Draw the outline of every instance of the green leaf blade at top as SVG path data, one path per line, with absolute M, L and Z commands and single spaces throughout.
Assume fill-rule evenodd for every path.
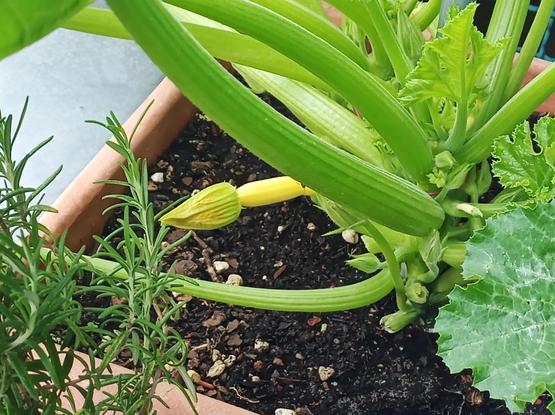
M 555 195 L 555 119 L 544 116 L 535 126 L 533 139 L 528 122 L 524 122 L 517 127 L 511 136 L 501 136 L 495 140 L 493 154 L 495 159 L 493 163 L 493 172 L 499 179 L 501 184 L 506 188 L 519 188 L 525 191 L 532 201 L 550 201 Z M 534 143 L 539 147 L 539 151 L 534 150 Z
M 438 340 L 439 354 L 453 373 L 458 372 L 466 368 L 472 369 L 476 388 L 490 391 L 491 397 L 504 400 L 511 411 L 523 411 L 526 402 L 532 402 L 545 391 L 555 394 L 555 204 L 542 204 L 533 209 L 517 209 L 507 214 L 500 215 L 488 220 L 486 227 L 475 234 L 467 244 L 467 252 L 463 266 L 464 278 L 479 277 L 480 281 L 465 288 L 458 287 L 449 295 L 450 303 L 442 308 L 436 321 L 435 329 L 440 335 Z
M 59 0 L 47 2 L 40 0 L 0 0 L 0 28 L 2 28 L 2 34 L 0 37 L 0 59 L 5 57 L 40 39 L 55 29 L 65 20 L 92 2 L 94 0 Z
M 473 19 L 477 7 L 477 3 L 473 3 L 449 20 L 444 28 L 440 30 L 442 36 L 426 44 L 422 57 L 417 66 L 409 75 L 405 86 L 400 93 L 401 99 L 406 103 L 418 102 L 434 98 L 446 98 L 461 103 L 466 102 L 472 92 L 476 91 L 476 83 L 487 67 L 501 50 L 502 44 L 498 43 L 493 44 L 484 39 L 482 34 L 473 25 Z

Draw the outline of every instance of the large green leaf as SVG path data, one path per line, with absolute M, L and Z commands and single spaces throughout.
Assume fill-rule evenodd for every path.
M 555 119 L 544 116 L 537 124 L 534 129 L 534 139 L 532 138 L 529 123 L 525 122 L 519 125 L 511 136 L 501 136 L 495 141 L 493 155 L 495 159 L 493 163 L 493 171 L 505 188 L 522 188 L 533 200 L 544 201 L 550 201 L 555 195 Z M 539 147 L 539 151 L 534 150 L 534 143 Z
M 422 101 L 433 98 L 447 98 L 460 103 L 466 103 L 470 95 L 476 88 L 476 82 L 501 49 L 501 43 L 493 44 L 485 40 L 477 28 L 473 26 L 473 18 L 478 4 L 473 3 L 449 20 L 444 28 L 440 30 L 441 36 L 426 44 L 423 54 L 416 68 L 410 73 L 405 86 L 401 91 L 402 101 L 409 102 Z
M 0 0 L 0 59 L 1 59 L 21 49 L 46 35 L 56 28 L 65 20 L 78 11 L 92 2 L 94 0 L 58 0 L 54 1 L 34 0 Z
M 525 402 L 533 402 L 537 396 L 547 390 L 553 395 L 555 389 L 555 204 L 540 204 L 534 209 L 517 209 L 489 220 L 486 227 L 475 234 L 467 244 L 467 252 L 463 266 L 465 278 L 478 277 L 480 281 L 465 288 L 458 287 L 449 295 L 450 303 L 441 309 L 434 328 L 440 335 L 438 342 L 440 354 L 452 372 L 458 372 L 466 368 L 473 369 L 475 386 L 483 390 L 488 390 L 493 398 L 504 399 L 511 411 L 523 411 Z

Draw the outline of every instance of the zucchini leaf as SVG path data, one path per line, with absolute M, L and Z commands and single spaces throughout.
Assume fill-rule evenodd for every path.
M 504 400 L 511 411 L 522 412 L 526 402 L 532 402 L 545 391 L 555 393 L 555 249 L 555 204 L 538 204 L 534 209 L 519 208 L 488 220 L 486 227 L 475 233 L 467 244 L 467 251 L 463 266 L 463 275 L 466 280 L 476 276 L 479 281 L 464 288 L 457 286 L 449 296 L 450 303 L 441 308 L 434 328 L 440 335 L 438 340 L 439 354 L 453 373 L 468 368 L 473 370 L 475 387 L 489 391 L 493 398 Z M 555 409 L 552 403 L 551 412 Z
M 421 58 L 417 66 L 409 75 L 405 86 L 400 92 L 400 98 L 406 104 L 440 98 L 447 99 L 455 102 L 459 105 L 467 105 L 472 94 L 478 92 L 477 81 L 484 74 L 485 70 L 502 48 L 502 42 L 493 44 L 484 39 L 483 36 L 473 24 L 473 19 L 477 7 L 477 3 L 473 3 L 452 17 L 443 28 L 439 30 L 441 36 L 426 44 Z
M 493 173 L 498 177 L 500 182 L 504 187 L 524 190 L 532 201 L 547 202 L 555 197 L 555 119 L 548 117 L 544 117 L 535 125 L 533 137 L 527 121 L 517 126 L 511 137 L 507 135 L 495 139 L 493 154 L 494 158 L 493 165 Z

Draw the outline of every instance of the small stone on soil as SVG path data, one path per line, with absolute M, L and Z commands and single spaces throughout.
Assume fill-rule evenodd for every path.
M 207 374 L 208 377 L 213 378 L 220 376 L 225 370 L 226 366 L 224 362 L 220 360 L 216 360 L 212 366 L 210 368 Z
M 280 408 L 279 408 L 275 410 L 275 415 L 295 415 L 295 411 L 290 409 Z
M 236 357 L 235 355 L 230 355 L 226 357 L 223 362 L 224 362 L 225 366 L 228 367 L 232 366 L 235 362 L 237 358 Z
M 321 381 L 326 381 L 330 379 L 333 375 L 335 372 L 335 370 L 331 367 L 326 367 L 320 366 L 318 369 L 318 373 Z
M 255 383 L 259 383 L 261 380 L 261 378 L 260 377 L 255 375 L 251 375 L 251 382 Z
M 215 311 L 211 317 L 203 321 L 202 324 L 205 327 L 215 327 L 219 325 L 223 322 L 225 318 L 225 314 L 223 312 L 219 311 Z
M 243 285 L 243 278 L 238 274 L 230 274 L 227 279 L 226 284 L 229 285 L 239 286 Z
M 267 350 L 269 347 L 270 346 L 268 342 L 260 340 L 256 340 L 254 344 L 254 350 L 260 352 Z
M 160 172 L 155 172 L 157 173 L 152 174 L 151 178 L 152 182 L 157 183 L 163 183 L 164 181 L 164 173 Z
M 188 370 L 187 373 L 188 375 L 194 383 L 196 383 L 201 380 L 201 377 L 199 373 L 194 370 Z
M 347 229 L 342 232 L 342 237 L 345 241 L 346 242 L 350 244 L 354 244 L 358 243 L 359 239 L 359 237 L 355 230 L 351 229 Z
M 226 343 L 228 346 L 233 347 L 237 347 L 241 345 L 242 344 L 242 340 L 238 334 L 234 334 L 230 336 Z
M 316 225 L 313 223 L 311 222 L 307 224 L 307 230 L 311 231 L 315 231 L 316 229 Z
M 219 274 L 226 271 L 230 268 L 230 266 L 227 262 L 223 261 L 214 261 L 213 264 L 214 270 Z

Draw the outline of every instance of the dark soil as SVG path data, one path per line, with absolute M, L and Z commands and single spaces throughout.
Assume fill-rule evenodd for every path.
M 472 378 L 469 373 L 451 375 L 436 354 L 435 335 L 430 332 L 431 322 L 420 321 L 398 334 L 389 334 L 380 328 L 379 319 L 396 310 L 391 296 L 377 304 L 352 311 L 319 314 L 285 313 L 254 310 L 191 299 L 176 326 L 191 345 L 189 367 L 197 371 L 206 383 L 198 391 L 261 414 L 273 415 L 277 408 L 297 409 L 297 414 L 428 414 L 509 414 L 504 405 L 471 387 Z M 177 271 L 194 277 L 225 282 L 229 273 L 240 274 L 247 286 L 271 288 L 322 288 L 352 283 L 364 279 L 365 275 L 343 264 L 350 254 L 363 252 L 360 244 L 349 245 L 340 236 L 324 237 L 319 236 L 335 228 L 329 219 L 306 199 L 296 200 L 268 207 L 245 210 L 239 221 L 221 230 L 202 232 L 168 257 L 168 267 L 175 262 Z M 151 183 L 151 194 L 157 210 L 179 197 L 217 182 L 227 181 L 240 185 L 253 180 L 275 176 L 277 172 L 233 141 L 212 123 L 198 116 L 150 173 L 164 173 L 164 183 Z M 213 363 L 213 358 L 236 359 L 221 375 L 211 378 L 206 375 Z M 539 400 L 527 413 L 546 414 L 547 399 Z M 231 267 L 219 274 L 214 271 L 213 261 L 226 261 Z M 320 380 L 319 367 L 333 368 L 334 374 L 326 381 Z M 184 231 L 176 230 L 169 233 L 169 241 L 180 237 Z M 268 347 L 254 349 L 257 341 Z

